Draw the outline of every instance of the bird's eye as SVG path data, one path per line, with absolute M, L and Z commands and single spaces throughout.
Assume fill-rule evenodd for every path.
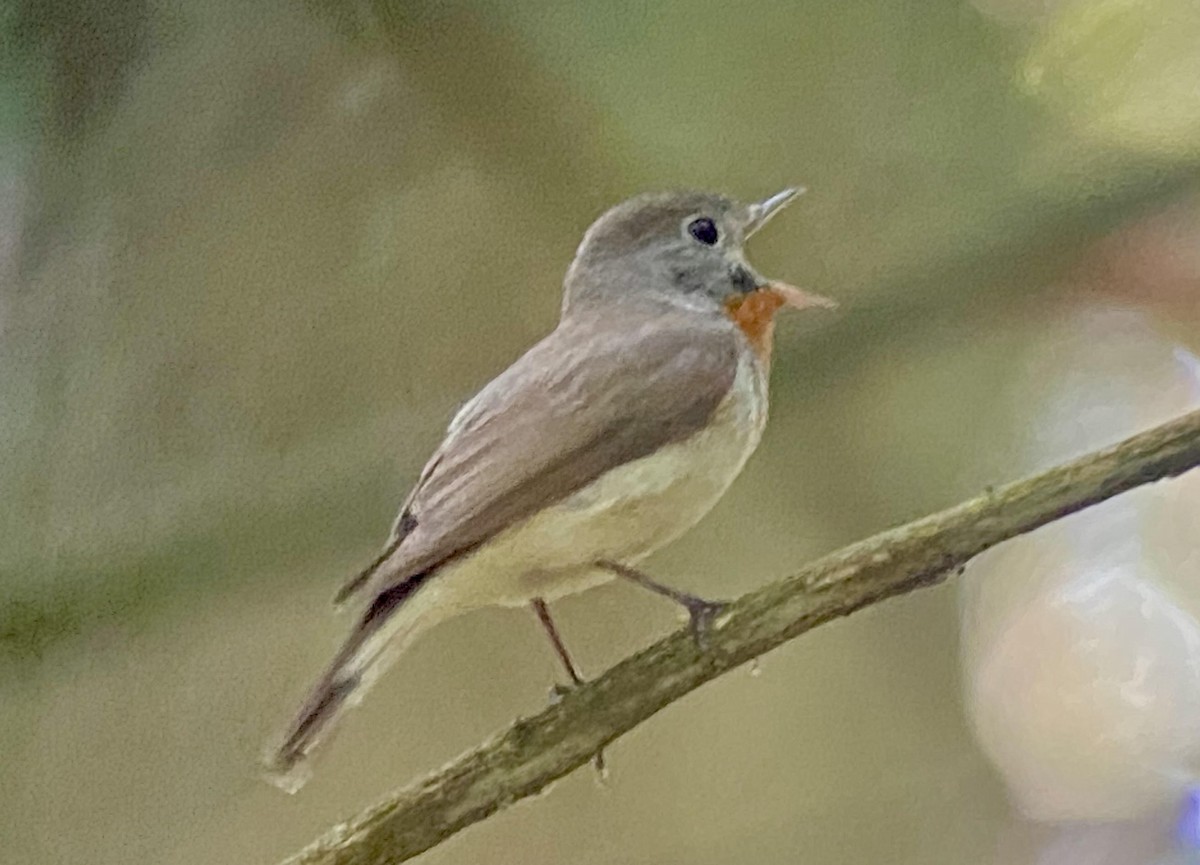
M 692 237 L 701 243 L 707 246 L 712 246 L 717 243 L 719 236 L 717 228 L 712 219 L 705 217 L 701 217 L 691 222 L 688 226 L 688 231 Z

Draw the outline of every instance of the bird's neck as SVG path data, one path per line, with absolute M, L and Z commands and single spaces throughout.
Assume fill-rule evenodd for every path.
M 726 301 L 726 313 L 746 337 L 761 362 L 765 365 L 769 364 L 773 345 L 774 317 L 776 313 L 784 304 L 784 299 L 767 287 Z

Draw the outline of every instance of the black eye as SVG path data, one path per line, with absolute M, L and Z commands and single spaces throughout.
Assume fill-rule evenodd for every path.
M 688 226 L 688 231 L 696 240 L 705 245 L 712 246 L 716 244 L 719 236 L 718 231 L 712 219 L 705 217 L 701 217 L 691 222 Z

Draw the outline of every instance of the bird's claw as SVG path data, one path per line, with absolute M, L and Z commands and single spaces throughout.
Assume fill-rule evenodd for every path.
M 579 688 L 584 683 L 580 682 L 566 683 L 557 682 L 550 687 L 548 698 L 550 705 L 555 705 L 562 701 L 565 697 Z M 607 780 L 608 771 L 603 750 L 594 753 L 592 762 L 599 779 L 603 783 Z
M 728 608 L 727 602 L 711 601 L 697 598 L 687 603 L 686 608 L 689 614 L 691 630 L 698 650 L 707 651 L 709 644 L 708 638 L 716 619 Z

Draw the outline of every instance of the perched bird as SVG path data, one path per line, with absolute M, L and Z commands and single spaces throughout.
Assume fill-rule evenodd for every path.
M 685 605 L 700 641 L 720 606 L 656 582 L 634 568 L 639 561 L 695 525 L 723 495 L 758 444 L 766 419 L 774 314 L 782 307 L 833 306 L 829 300 L 762 277 L 745 261 L 745 241 L 801 191 L 789 189 L 749 206 L 713 193 L 683 192 L 637 196 L 607 211 L 587 230 L 566 275 L 559 326 L 461 407 L 402 507 L 382 555 L 338 591 L 337 602 L 362 597 L 362 611 L 348 638 L 267 760 L 273 782 L 292 792 L 306 780 L 305 760 L 347 705 L 352 705 L 417 633 L 451 616 L 488 605 L 532 605 L 573 682 L 580 681 L 545 603 L 621 576 Z

